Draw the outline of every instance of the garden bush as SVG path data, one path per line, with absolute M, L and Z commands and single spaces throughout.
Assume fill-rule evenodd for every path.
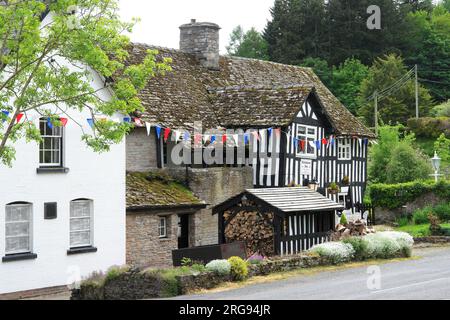
M 435 118 L 427 117 L 417 119 L 415 118 L 408 120 L 408 128 L 418 137 L 432 138 L 435 139 L 439 137 L 443 132 L 450 139 L 450 118 L 446 117 L 439 117 Z
M 248 275 L 248 269 L 247 264 L 242 258 L 238 257 L 230 257 L 232 258 L 227 259 L 231 266 L 230 273 L 233 281 L 243 281 Z
M 441 222 L 449 222 L 450 220 L 450 202 L 448 203 L 446 203 L 438 205 L 435 207 L 433 209 L 434 214 L 439 218 Z
M 424 224 L 428 224 L 429 222 L 429 214 L 433 212 L 432 208 L 430 207 L 424 207 L 426 208 L 416 210 L 413 214 L 413 223 L 417 225 Z
M 398 257 L 407 257 L 411 256 L 412 248 L 414 243 L 413 239 L 409 234 L 401 232 L 379 232 L 381 233 L 371 234 L 364 238 L 368 241 L 367 252 L 367 257 L 377 259 L 386 259 Z
M 338 264 L 351 261 L 354 258 L 355 252 L 351 244 L 339 242 L 330 242 L 326 243 L 317 245 L 310 249 L 311 252 L 316 253 L 320 256 L 327 259 L 331 263 Z
M 401 217 L 397 219 L 396 222 L 399 227 L 403 227 L 409 225 L 410 223 L 410 221 L 408 217 Z
M 342 242 L 346 244 L 350 244 L 353 247 L 354 251 L 354 258 L 359 261 L 362 261 L 368 258 L 367 254 L 368 246 L 368 241 L 363 237 L 353 237 L 343 240 Z
M 394 209 L 399 208 L 408 203 L 413 201 L 422 195 L 428 193 L 432 193 L 445 200 L 450 201 L 450 182 L 442 180 L 437 184 L 433 181 L 419 181 L 395 184 L 373 184 L 370 188 L 370 197 L 374 206 L 390 209 Z
M 206 269 L 219 275 L 229 275 L 231 271 L 231 267 L 230 263 L 226 260 L 213 260 L 206 265 Z
M 348 224 L 348 220 L 346 214 L 344 213 L 342 213 L 340 220 L 340 224 L 345 226 L 346 225 Z
M 105 281 L 111 281 L 117 278 L 122 274 L 127 272 L 131 269 L 130 268 L 129 266 L 111 266 L 107 271 L 105 277 Z
M 264 262 L 265 259 L 264 256 L 254 253 L 251 257 L 247 259 L 247 262 L 251 265 L 258 265 Z

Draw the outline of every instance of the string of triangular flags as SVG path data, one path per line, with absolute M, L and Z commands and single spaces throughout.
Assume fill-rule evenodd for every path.
M 329 147 L 334 145 L 336 141 L 336 137 L 332 135 L 327 138 L 324 138 L 320 140 L 311 141 L 299 139 L 299 138 L 281 130 L 281 128 L 268 128 L 242 134 L 244 137 L 244 144 L 248 145 L 252 136 L 259 142 L 266 134 L 269 139 L 275 131 L 278 138 L 281 134 L 286 134 L 288 139 L 292 139 L 292 143 L 297 146 L 303 151 L 307 145 L 318 150 L 325 146 Z M 161 125 L 145 122 L 138 118 L 134 118 L 133 121 L 136 126 L 141 127 L 146 127 L 147 135 L 151 135 L 151 129 L 154 128 L 158 139 L 163 138 L 164 142 L 167 142 L 172 133 L 175 143 L 182 141 L 189 141 L 191 137 L 190 133 L 186 131 L 173 129 L 169 127 L 165 127 Z M 198 133 L 194 135 L 194 143 L 196 145 L 209 142 L 209 144 L 220 143 L 225 144 L 232 139 L 236 146 L 239 146 L 239 134 L 229 134 L 225 133 L 217 134 L 202 134 Z M 353 139 L 358 139 L 360 146 L 369 144 L 370 140 L 366 138 L 353 137 Z
M 293 144 L 297 146 L 302 152 L 308 145 L 312 148 L 320 151 L 323 146 L 327 147 L 334 146 L 336 141 L 336 137 L 332 135 L 327 138 L 319 140 L 314 140 L 300 139 L 289 132 L 282 131 L 281 128 L 269 128 L 253 131 L 248 133 L 244 133 L 244 144 L 249 145 L 251 136 L 259 142 L 266 134 L 269 139 L 275 131 L 278 138 L 282 133 L 286 135 L 287 139 L 291 139 Z M 124 117 L 122 122 L 133 124 L 138 127 L 146 127 L 147 133 L 150 136 L 152 127 L 154 127 L 159 140 L 163 137 L 164 142 L 167 142 L 171 134 L 174 136 L 175 143 L 182 141 L 188 141 L 192 138 L 188 131 L 174 130 L 168 127 L 143 121 L 139 118 Z M 209 144 L 219 143 L 226 144 L 231 138 L 236 146 L 239 146 L 239 134 L 200 134 L 198 133 L 194 135 L 194 143 L 197 145 L 202 143 L 205 144 L 209 142 Z M 363 144 L 367 146 L 370 142 L 377 145 L 376 141 L 366 138 L 352 137 L 358 140 L 360 148 Z M 4 122 L 9 118 L 10 112 L 3 109 L 2 114 L 3 114 L 2 121 Z M 64 128 L 67 126 L 68 118 L 58 118 Z M 90 127 L 94 128 L 95 122 L 92 118 L 85 119 Z M 47 126 L 51 129 L 53 128 L 52 117 L 47 117 Z M 16 122 L 20 123 L 25 114 L 21 113 L 16 116 Z M 107 118 L 99 116 L 98 120 L 104 120 Z

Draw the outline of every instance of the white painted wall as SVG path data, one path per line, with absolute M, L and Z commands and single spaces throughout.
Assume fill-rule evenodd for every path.
M 0 164 L 0 294 L 63 285 L 72 280 L 78 269 L 82 277 L 99 270 L 105 271 L 111 266 L 125 264 L 125 142 L 112 146 L 109 153 L 96 154 L 81 141 L 81 128 L 70 118 L 65 130 L 64 155 L 64 166 L 70 169 L 69 173 L 37 174 L 36 170 L 39 166 L 39 146 L 34 142 L 28 144 L 24 141 L 19 141 L 15 146 L 17 154 L 12 169 Z M 32 246 L 33 252 L 38 255 L 37 259 L 13 262 L 1 262 L 1 258 L 5 256 L 5 204 L 18 201 L 29 202 L 33 204 Z M 68 256 L 67 251 L 70 247 L 69 219 L 70 213 L 70 201 L 79 198 L 93 199 L 94 208 L 93 219 L 94 227 L 93 244 L 99 252 Z M 58 202 L 58 216 L 56 220 L 44 220 L 44 202 Z M 86 120 L 92 116 L 88 113 L 69 112 L 72 117 L 81 124 L 86 132 L 92 132 Z M 93 75 L 92 84 L 95 89 L 103 83 L 97 75 Z M 109 99 L 109 92 L 105 90 L 99 93 L 103 99 Z M 28 118 L 33 119 L 38 124 L 38 116 L 29 113 Z M 117 114 L 116 119 L 121 122 L 123 118 Z

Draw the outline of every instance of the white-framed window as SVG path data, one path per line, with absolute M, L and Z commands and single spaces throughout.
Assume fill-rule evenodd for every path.
M 63 140 L 64 127 L 58 127 L 55 125 L 49 126 L 47 118 L 40 118 L 40 132 L 42 139 L 39 150 L 39 158 L 40 166 L 47 167 L 63 167 Z
M 89 247 L 93 245 L 93 201 L 86 199 L 79 199 L 71 201 L 70 206 L 70 248 Z
M 297 139 L 300 141 L 304 141 L 304 146 L 303 151 L 300 145 L 296 145 L 296 150 L 297 156 L 308 157 L 316 157 L 316 148 L 315 148 L 310 144 L 314 144 L 317 139 L 317 128 L 312 126 L 309 126 L 301 125 L 297 127 Z
M 351 139 L 349 138 L 343 138 L 338 140 L 338 160 L 351 160 Z
M 159 224 L 158 226 L 159 238 L 166 238 L 167 236 L 167 217 L 159 217 Z
M 14 203 L 6 205 L 5 229 L 5 251 L 6 255 L 22 254 L 27 253 L 31 253 L 32 249 L 32 204 L 28 203 Z

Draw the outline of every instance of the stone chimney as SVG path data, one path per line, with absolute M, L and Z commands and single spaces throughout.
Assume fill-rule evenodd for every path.
M 205 22 L 198 22 L 193 18 L 190 23 L 180 26 L 180 51 L 188 53 L 195 54 L 202 66 L 211 70 L 219 70 L 219 32 L 220 28 L 217 24 Z

